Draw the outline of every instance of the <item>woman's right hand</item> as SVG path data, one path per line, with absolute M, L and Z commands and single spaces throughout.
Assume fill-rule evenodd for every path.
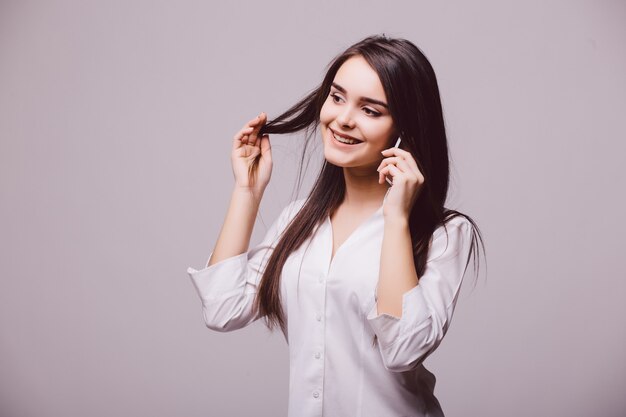
M 261 196 L 270 180 L 272 168 L 271 149 L 268 135 L 259 136 L 259 131 L 268 119 L 266 113 L 262 113 L 247 123 L 233 138 L 232 159 L 233 172 L 235 177 L 235 186 L 246 191 L 250 191 L 256 196 Z

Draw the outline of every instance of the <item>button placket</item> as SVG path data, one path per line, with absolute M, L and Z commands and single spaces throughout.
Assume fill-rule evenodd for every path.
M 322 357 L 325 347 L 325 317 L 326 305 L 326 284 L 327 278 L 326 274 L 320 271 L 320 273 L 317 277 L 318 284 L 316 293 L 317 302 L 316 303 L 317 311 L 314 312 L 314 316 L 317 323 L 315 331 L 317 343 L 312 347 L 312 357 L 313 365 L 317 370 L 319 376 L 318 383 L 312 387 L 311 395 L 315 401 L 320 401 L 323 396 L 324 377 L 325 373 L 323 355 Z

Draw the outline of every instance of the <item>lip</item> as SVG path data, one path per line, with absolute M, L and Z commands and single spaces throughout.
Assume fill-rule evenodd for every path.
M 340 133 L 329 127 L 328 128 L 331 132 L 331 137 L 333 133 L 334 134 L 341 137 L 352 140 L 355 140 L 362 144 L 363 140 L 344 134 Z M 353 145 L 348 145 L 351 146 L 355 146 Z

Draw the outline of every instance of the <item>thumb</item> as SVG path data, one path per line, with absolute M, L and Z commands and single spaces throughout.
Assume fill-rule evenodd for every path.
M 268 135 L 263 135 L 261 139 L 260 147 L 261 149 L 261 153 L 263 157 L 270 157 L 271 155 L 271 147 Z

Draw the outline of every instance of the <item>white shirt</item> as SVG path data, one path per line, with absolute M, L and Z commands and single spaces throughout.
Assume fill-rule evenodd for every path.
M 342 417 L 443 416 L 440 406 L 434 395 L 435 376 L 422 365 L 422 361 L 439 345 L 449 325 L 463 278 L 471 242 L 471 225 L 464 217 L 456 217 L 447 223 L 447 237 L 442 225 L 435 230 L 426 268 L 417 285 L 403 295 L 402 316 L 398 318 L 387 314 L 377 314 L 376 294 L 384 225 L 382 206 L 358 227 L 338 249 L 331 263 L 332 227 L 329 216 L 305 243 L 286 260 L 281 277 L 281 298 L 287 326 L 284 336 L 289 346 L 290 372 L 288 417 Z M 188 268 L 188 273 L 202 301 L 203 315 L 208 328 L 219 331 L 230 331 L 244 327 L 258 318 L 252 314 L 251 309 L 258 282 L 279 234 L 303 205 L 304 200 L 298 200 L 288 205 L 269 229 L 261 243 L 248 251 L 199 270 Z M 374 334 L 378 337 L 377 345 L 373 345 Z

